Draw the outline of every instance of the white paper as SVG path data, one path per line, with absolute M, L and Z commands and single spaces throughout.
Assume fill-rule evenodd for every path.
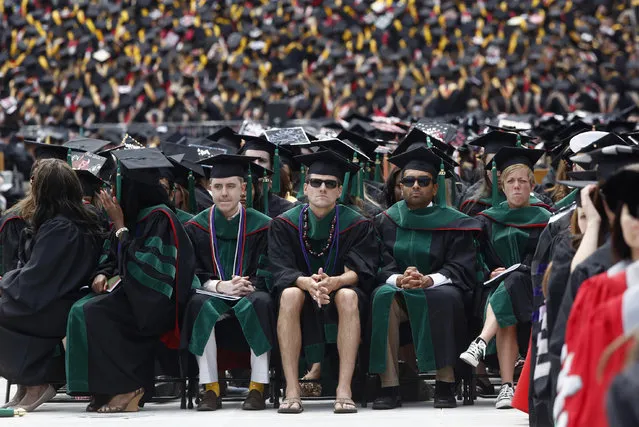
M 501 280 L 502 277 L 518 269 L 521 265 L 520 263 L 513 265 L 507 269 L 503 272 L 491 279 L 483 283 L 486 286 L 493 284 L 493 282 L 497 282 Z
M 232 296 L 202 289 L 196 289 L 195 291 L 196 293 L 214 297 L 226 300 L 235 301 L 241 299 L 241 297 L 236 296 Z

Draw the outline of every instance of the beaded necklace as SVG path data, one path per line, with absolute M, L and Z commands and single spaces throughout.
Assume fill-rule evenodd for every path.
M 335 210 L 335 215 L 332 221 L 327 242 L 323 249 L 319 253 L 312 250 L 308 237 L 309 225 L 308 213 L 309 207 L 308 204 L 301 210 L 298 223 L 299 230 L 298 234 L 303 255 L 305 259 L 309 273 L 312 274 L 312 270 L 310 260 L 308 255 L 310 254 L 318 258 L 323 256 L 328 253 L 324 268 L 324 271 L 328 273 L 328 268 L 330 264 L 331 258 L 336 258 L 339 250 L 339 205 L 336 205 Z M 334 269 L 335 262 L 331 265 Z

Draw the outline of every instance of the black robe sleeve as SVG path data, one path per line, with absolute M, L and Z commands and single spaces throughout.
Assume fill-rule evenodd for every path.
M 31 256 L 23 267 L 7 272 L 0 282 L 2 297 L 1 309 L 5 314 L 26 315 L 37 312 L 56 300 L 87 285 L 96 266 L 99 250 L 98 245 L 93 237 L 87 235 L 72 222 L 64 217 L 55 217 L 42 224 L 35 236 Z
M 119 274 L 117 263 L 117 254 L 118 240 L 115 236 L 115 230 L 112 230 L 109 234 L 107 238 L 104 239 L 96 270 L 93 275 L 94 278 L 99 275 L 103 275 L 109 279 Z
M 26 222 L 20 217 L 14 215 L 3 218 L 0 222 L 0 255 L 2 256 L 0 277 L 6 273 L 18 267 L 19 259 L 19 249 L 22 230 L 27 226 Z
M 379 264 L 379 248 L 372 221 L 368 220 L 363 220 L 353 226 L 343 237 L 346 241 L 345 243 L 349 248 L 342 256 L 344 266 L 357 273 L 358 277 L 358 287 L 363 290 L 366 294 L 370 295 L 376 286 L 376 277 Z
M 285 289 L 294 285 L 298 278 L 308 274 L 302 271 L 297 263 L 295 254 L 291 253 L 292 249 L 298 246 L 294 244 L 297 237 L 297 231 L 292 227 L 282 218 L 278 217 L 273 220 L 269 229 L 268 236 L 268 247 L 270 267 L 273 277 L 273 289 L 278 295 Z
M 477 266 L 473 236 L 472 232 L 452 231 L 437 232 L 439 233 L 445 233 L 445 243 L 444 248 L 445 252 L 444 259 L 444 263 L 438 270 L 427 273 L 432 274 L 438 273 L 450 279 L 453 285 L 465 291 L 473 290 L 477 282 L 477 278 L 475 272 Z

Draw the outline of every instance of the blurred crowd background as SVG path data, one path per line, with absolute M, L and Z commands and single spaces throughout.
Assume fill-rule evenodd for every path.
M 87 127 L 97 123 L 160 123 L 244 119 L 261 120 L 285 107 L 287 117 L 299 119 L 338 118 L 353 114 L 415 118 L 474 112 L 520 114 L 567 113 L 579 110 L 606 114 L 639 104 L 639 57 L 637 53 L 637 1 L 576 0 L 458 1 L 420 0 L 401 1 L 293 0 L 288 1 L 138 0 L 1 0 L 0 5 L 0 121 L 4 134 L 25 125 Z

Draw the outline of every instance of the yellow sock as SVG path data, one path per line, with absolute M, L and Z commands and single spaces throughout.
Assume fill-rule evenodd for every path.
M 220 387 L 219 382 L 213 382 L 215 383 L 211 383 L 205 384 L 205 391 L 213 391 L 218 396 L 220 396 Z
M 264 388 L 265 388 L 264 384 L 251 381 L 249 387 L 249 391 L 254 390 L 256 390 L 262 394 L 264 394 Z

